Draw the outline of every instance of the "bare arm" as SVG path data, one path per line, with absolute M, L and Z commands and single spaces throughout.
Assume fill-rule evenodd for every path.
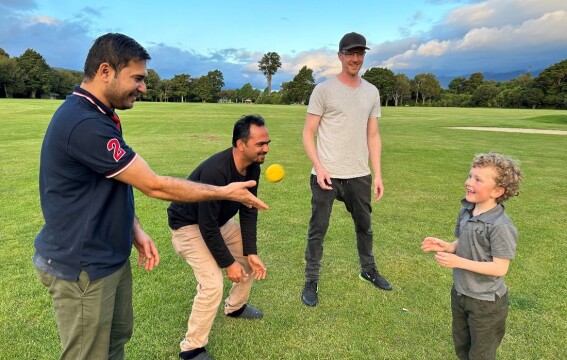
M 302 138 L 305 151 L 313 166 L 317 175 L 317 182 L 322 189 L 328 190 L 332 190 L 330 176 L 321 164 L 317 152 L 315 141 L 315 135 L 321 119 L 321 116 L 309 113 L 307 113 Z
M 435 255 L 435 260 L 442 266 L 450 268 L 458 268 L 484 275 L 495 276 L 500 277 L 506 275 L 508 270 L 510 261 L 509 259 L 495 258 L 490 262 L 485 262 L 475 261 L 463 258 L 456 255 L 444 252 L 440 252 Z
M 373 190 L 375 195 L 374 201 L 380 200 L 384 194 L 384 188 L 381 171 L 381 138 L 379 133 L 378 120 L 377 118 L 368 118 L 367 135 L 367 139 L 370 161 L 374 174 Z
M 455 255 L 458 244 L 458 240 L 450 243 L 434 237 L 426 237 L 422 242 L 421 247 L 424 252 L 434 251 L 437 252 L 434 259 L 442 266 L 450 268 L 459 268 L 480 274 L 494 276 L 505 276 L 508 270 L 510 259 L 494 258 L 492 262 L 482 262 L 470 260 Z
M 188 202 L 197 202 L 211 200 L 228 200 L 240 202 L 249 207 L 255 207 L 262 210 L 268 209 L 268 206 L 252 194 L 247 188 L 257 185 L 255 181 L 239 182 L 235 182 L 225 186 L 220 187 L 193 182 L 187 180 L 166 176 L 162 176 L 155 174 L 142 157 L 138 155 L 132 164 L 122 172 L 114 177 L 115 179 L 129 184 L 136 188 L 146 195 L 151 197 L 169 201 Z

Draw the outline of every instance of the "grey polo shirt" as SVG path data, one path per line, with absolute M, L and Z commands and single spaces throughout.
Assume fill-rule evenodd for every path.
M 475 204 L 462 200 L 463 207 L 459 213 L 454 234 L 458 239 L 456 255 L 470 260 L 482 262 L 492 262 L 493 258 L 514 259 L 517 242 L 517 230 L 506 213 L 502 203 L 492 209 L 477 216 L 471 215 Z M 484 275 L 461 269 L 455 268 L 453 272 L 454 285 L 457 292 L 473 298 L 481 300 L 494 301 L 496 295 L 503 296 L 507 290 L 503 277 Z

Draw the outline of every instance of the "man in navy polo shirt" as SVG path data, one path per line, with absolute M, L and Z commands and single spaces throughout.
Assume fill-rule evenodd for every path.
M 146 62 L 151 58 L 145 49 L 134 40 L 122 34 L 109 33 L 98 38 L 91 48 L 85 61 L 83 82 L 56 111 L 47 129 L 41 151 L 39 183 L 40 197 L 45 224 L 35 240 L 34 262 L 39 279 L 48 289 L 53 301 L 55 316 L 63 348 L 61 359 L 124 359 L 124 346 L 132 335 L 133 323 L 132 294 L 132 279 L 129 258 L 133 244 L 139 253 L 138 264 L 150 270 L 159 264 L 160 258 L 153 240 L 143 230 L 135 215 L 132 186 L 149 196 L 169 201 L 190 202 L 213 200 L 232 200 L 260 209 L 268 208 L 247 189 L 256 185 L 254 181 L 231 183 L 223 188 L 155 174 L 143 159 L 128 146 L 123 139 L 120 121 L 114 110 L 131 108 L 137 96 L 147 90 L 144 81 L 147 75 Z

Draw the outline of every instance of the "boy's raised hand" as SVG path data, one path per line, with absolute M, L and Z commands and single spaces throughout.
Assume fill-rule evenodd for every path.
M 449 243 L 440 239 L 433 237 L 427 237 L 422 241 L 421 246 L 422 251 L 427 252 L 436 251 L 434 252 L 447 251 L 448 247 L 449 247 Z

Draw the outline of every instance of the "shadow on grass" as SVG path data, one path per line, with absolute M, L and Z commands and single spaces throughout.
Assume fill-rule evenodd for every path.
M 510 294 L 509 300 L 509 304 L 511 308 L 513 308 L 525 311 L 536 311 L 540 309 L 540 305 L 538 304 L 537 299 L 530 296 L 519 294 Z
M 537 122 L 543 123 L 558 124 L 567 125 L 567 116 L 565 115 L 544 115 L 546 116 L 541 116 L 530 118 L 530 120 Z

